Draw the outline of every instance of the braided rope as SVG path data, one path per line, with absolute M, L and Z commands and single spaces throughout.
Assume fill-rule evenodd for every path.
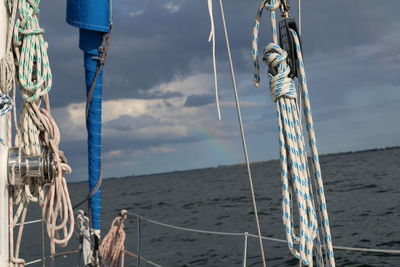
M 319 156 L 314 128 L 311 106 L 308 89 L 303 59 L 300 42 L 296 32 L 292 30 L 290 30 L 294 38 L 296 45 L 296 50 L 298 61 L 298 69 L 300 73 L 299 83 L 300 85 L 301 98 L 303 107 L 303 111 L 305 118 L 309 145 L 311 152 L 311 156 L 313 172 L 313 179 L 316 189 L 316 197 L 320 213 L 322 218 L 321 223 L 323 229 L 324 243 L 327 250 L 327 254 L 331 266 L 335 266 L 333 247 L 326 201 L 324 188 L 321 169 L 319 161 Z
M 31 156 L 39 156 L 44 148 L 50 151 L 53 155 L 56 168 L 56 177 L 49 185 L 42 179 L 26 177 L 22 185 L 18 185 L 14 193 L 14 204 L 17 208 L 10 227 L 13 228 L 17 223 L 21 224 L 18 233 L 15 252 L 11 257 L 18 260 L 19 249 L 22 237 L 23 227 L 29 202 L 37 202 L 42 208 L 42 212 L 50 242 L 51 255 L 55 255 L 55 244 L 65 247 L 73 234 L 74 224 L 74 217 L 64 174 L 71 172 L 71 168 L 67 165 L 63 152 L 59 150 L 60 134 L 58 127 L 50 112 L 50 105 L 48 96 L 52 83 L 52 77 L 47 52 L 48 46 L 43 37 L 44 30 L 40 28 L 38 15 L 39 11 L 40 0 L 14 0 L 9 2 L 9 8 L 12 12 L 10 23 L 12 31 L 12 42 L 17 64 L 17 78 L 21 94 L 24 101 L 21 112 L 15 140 L 17 146 L 23 149 L 24 153 Z
M 294 30 L 290 30 L 296 44 L 296 51 L 298 60 L 299 78 L 299 86 L 311 153 L 313 174 L 310 174 L 301 120 L 301 116 L 299 112 L 296 89 L 294 80 L 288 77 L 291 68 L 286 61 L 288 54 L 278 44 L 278 38 L 275 11 L 280 5 L 280 0 L 263 0 L 257 13 L 253 31 L 252 51 L 254 66 L 254 84 L 258 87 L 260 83 L 257 45 L 260 20 L 264 8 L 270 11 L 273 37 L 273 41 L 265 48 L 263 60 L 268 65 L 269 71 L 270 94 L 272 99 L 276 104 L 278 115 L 281 172 L 282 188 L 282 217 L 289 249 L 294 256 L 300 259 L 303 264 L 313 267 L 313 256 L 315 252 L 318 266 L 328 265 L 333 267 L 335 264 L 328 216 L 319 161 L 307 84 L 299 38 Z M 293 202 L 296 201 L 299 215 L 297 233 L 293 210 Z M 313 191 L 313 183 L 316 189 L 316 195 Z M 294 243 L 298 243 L 298 248 L 294 247 Z M 317 223 L 320 219 L 321 229 Z M 313 202 L 316 198 L 317 206 Z M 323 237 L 321 243 L 320 232 Z
M 270 11 L 271 17 L 273 37 L 273 42 L 278 43 L 277 33 L 276 20 L 276 15 L 275 10 L 279 8 L 280 4 L 280 0 L 262 0 L 260 4 L 256 15 L 255 22 L 253 27 L 252 50 L 252 56 L 254 68 L 254 75 L 253 82 L 256 87 L 260 87 L 259 59 L 258 44 L 259 29 L 263 10 L 266 9 Z
M 109 231 L 101 242 L 99 251 L 103 261 L 107 264 L 112 267 L 116 267 L 120 265 L 124 267 L 124 245 L 126 234 L 124 230 L 124 223 L 127 217 L 128 213 L 126 210 L 122 210 L 118 216 L 112 221 L 111 227 Z M 140 254 L 138 258 L 140 261 Z
M 0 94 L 0 116 L 3 116 L 10 112 L 13 106 L 13 103 L 12 98 L 6 95 Z

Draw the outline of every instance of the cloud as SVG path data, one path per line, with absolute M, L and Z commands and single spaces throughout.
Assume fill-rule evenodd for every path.
M 114 3 L 114 27 L 110 56 L 104 70 L 103 137 L 103 151 L 108 164 L 112 164 L 108 173 L 122 175 L 132 172 L 149 172 L 165 170 L 182 165 L 188 168 L 199 167 L 197 158 L 187 151 L 200 151 L 209 147 L 211 152 L 216 143 L 232 141 L 231 145 L 238 143 L 239 135 L 223 33 L 218 11 L 216 22 L 217 62 L 223 121 L 217 121 L 212 71 L 211 48 L 207 40 L 210 28 L 206 1 L 160 0 L 137 0 L 134 5 L 131 0 L 121 0 Z M 350 5 L 344 0 L 325 2 L 311 0 L 303 3 L 303 27 L 302 40 L 311 99 L 321 148 L 324 152 L 338 151 L 337 143 L 341 143 L 340 150 L 351 148 L 364 148 L 389 144 L 398 145 L 399 126 L 393 122 L 398 118 L 396 104 L 400 99 L 398 87 L 400 83 L 400 49 L 398 45 L 400 38 L 396 1 L 369 8 L 373 1 L 365 0 L 362 5 Z M 41 23 L 46 30 L 45 38 L 49 43 L 50 62 L 54 78 L 54 85 L 50 95 L 53 113 L 60 125 L 62 133 L 62 145 L 77 174 L 85 173 L 86 155 L 86 132 L 84 120 L 85 95 L 83 61 L 83 56 L 78 47 L 78 30 L 65 23 L 65 1 L 48 1 L 41 4 Z M 250 147 L 254 147 L 255 160 L 262 160 L 275 155 L 269 147 L 275 148 L 276 119 L 274 103 L 270 100 L 266 66 L 261 66 L 262 88 L 254 88 L 252 84 L 252 67 L 250 46 L 251 30 L 258 4 L 238 0 L 224 1 L 243 116 Z M 260 51 L 271 39 L 270 26 L 267 19 L 261 24 Z M 220 158 L 213 154 L 206 157 L 208 164 L 220 164 Z
M 137 11 L 133 11 L 129 12 L 129 16 L 132 17 L 139 16 L 143 14 L 144 14 L 145 11 L 143 10 L 135 10 Z
M 160 146 L 158 147 L 150 147 L 150 152 L 153 154 L 157 154 L 155 155 L 159 154 L 175 152 L 175 149 L 167 147 Z
M 188 95 L 184 104 L 185 107 L 195 107 L 207 105 L 213 102 L 215 102 L 215 96 L 209 95 Z
M 171 13 L 175 13 L 177 12 L 181 9 L 182 5 L 183 4 L 180 4 L 172 2 L 169 2 L 164 5 L 164 8 Z

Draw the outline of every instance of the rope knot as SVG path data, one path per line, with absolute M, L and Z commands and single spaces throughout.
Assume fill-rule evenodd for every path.
M 122 211 L 121 209 L 119 216 L 124 220 L 127 218 L 128 212 L 127 210 L 123 209 Z
M 121 210 L 118 216 L 112 221 L 111 227 L 109 231 L 101 242 L 99 251 L 102 258 L 105 263 L 112 267 L 116 267 L 120 264 L 124 267 L 124 248 L 125 250 L 124 244 L 126 235 L 124 229 L 124 222 L 126 219 L 128 214 L 127 210 Z
M 287 52 L 275 43 L 271 43 L 264 49 L 264 54 L 263 61 L 267 64 L 269 69 L 270 91 L 271 97 L 274 102 L 279 98 L 284 96 L 284 97 L 296 99 L 297 96 L 296 93 L 294 80 L 288 77 L 290 70 L 290 66 L 288 65 L 286 60 L 288 56 Z
M 265 0 L 263 4 L 265 9 L 270 10 L 268 11 L 273 11 L 279 8 L 281 4 L 281 1 L 279 0 Z

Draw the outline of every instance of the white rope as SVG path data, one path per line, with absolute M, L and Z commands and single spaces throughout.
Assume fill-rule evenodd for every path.
M 25 222 L 22 224 L 26 225 L 38 223 L 44 221 L 41 219 L 37 220 L 34 220 Z M 15 226 L 17 226 L 21 225 L 21 223 L 16 223 Z
M 218 119 L 221 120 L 220 101 L 219 102 L 218 83 L 217 73 L 216 60 L 216 49 L 215 30 L 215 26 L 213 12 L 213 0 L 208 0 L 208 8 L 210 19 L 211 27 L 208 41 L 213 43 L 212 44 L 212 52 L 213 66 L 214 80 L 215 92 L 217 111 L 218 115 Z
M 306 265 L 313 266 L 313 255 L 315 254 L 319 266 L 326 264 L 333 267 L 335 264 L 327 210 L 317 149 L 307 85 L 299 39 L 295 31 L 289 30 L 295 41 L 298 62 L 296 67 L 299 71 L 299 85 L 312 157 L 313 176 L 310 175 L 302 127 L 294 81 L 288 77 L 291 70 L 286 61 L 287 52 L 279 47 L 275 11 L 281 5 L 280 0 L 263 0 L 257 13 L 255 26 L 253 30 L 253 58 L 255 65 L 255 85 L 259 86 L 258 50 L 257 45 L 260 18 L 264 8 L 270 11 L 273 36 L 273 41 L 265 49 L 263 59 L 269 68 L 270 90 L 272 100 L 276 103 L 278 114 L 281 172 L 283 221 L 290 251 Z M 298 233 L 295 227 L 293 210 L 293 201 L 297 202 L 299 216 Z M 314 197 L 317 201 L 318 209 L 318 215 L 314 203 Z M 294 247 L 294 241 L 299 241 L 298 249 Z M 313 194 L 313 183 L 318 193 Z M 321 243 L 319 235 L 321 231 L 323 238 Z M 320 219 L 321 229 L 318 224 L 319 215 Z M 324 248 L 325 260 L 321 249 Z
M 63 175 L 70 172 L 71 168 L 66 163 L 66 159 L 58 148 L 60 141 L 60 133 L 56 123 L 51 115 L 48 94 L 52 84 L 52 77 L 47 54 L 47 44 L 43 37 L 44 30 L 40 28 L 38 16 L 40 0 L 16 0 L 8 2 L 12 17 L 10 21 L 9 34 L 13 33 L 12 37 L 17 66 L 17 76 L 21 94 L 24 100 L 16 136 L 16 145 L 23 149 L 24 153 L 31 156 L 37 156 L 41 154 L 44 147 L 53 154 L 56 168 L 56 176 L 53 182 L 47 185 L 43 179 L 25 178 L 22 185 L 17 185 L 14 194 L 14 204 L 17 208 L 14 216 L 10 225 L 10 232 L 16 224 L 20 224 L 14 254 L 10 257 L 19 261 L 18 257 L 22 234 L 29 202 L 37 202 L 42 208 L 42 216 L 46 223 L 47 232 L 49 236 L 51 253 L 55 255 L 55 245 L 66 246 L 73 233 L 74 219 L 66 181 Z M 44 108 L 40 107 L 44 104 Z
M 90 226 L 90 222 L 89 218 L 85 215 L 83 210 L 78 210 L 77 214 L 76 223 L 79 231 L 80 247 L 82 253 L 84 265 L 86 266 L 91 264 L 94 262 L 92 246 L 90 242 L 93 232 Z
M 266 267 L 266 259 L 264 249 L 260 224 L 259 220 L 256 200 L 251 170 L 249 157 L 248 155 L 246 139 L 241 113 L 240 102 L 237 88 L 235 75 L 232 58 L 230 45 L 227 27 L 225 19 L 224 9 L 222 0 L 219 0 L 220 6 L 221 14 L 223 25 L 228 56 L 230 68 L 231 77 L 233 88 L 238 119 L 244 156 L 245 158 L 248 175 L 249 182 L 251 193 L 254 215 L 256 223 L 257 231 L 258 235 L 260 252 L 262 260 L 263 266 Z
M 118 216 L 114 219 L 112 223 L 109 231 L 104 238 L 100 244 L 99 250 L 101 258 L 107 265 L 111 267 L 124 266 L 125 252 L 124 254 L 125 247 L 124 242 L 125 244 L 125 240 L 126 234 L 124 228 L 124 223 L 127 217 L 128 212 L 126 210 L 122 210 Z M 138 254 L 138 264 L 140 264 L 140 258 L 141 260 L 140 254 Z
M 36 260 L 35 260 L 25 263 L 24 266 L 27 266 L 37 263 L 44 261 L 42 259 L 38 259 Z

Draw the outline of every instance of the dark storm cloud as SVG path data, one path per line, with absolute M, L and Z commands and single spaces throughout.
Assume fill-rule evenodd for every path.
M 170 1 L 182 5 L 178 12 L 168 12 L 165 7 L 166 1 L 121 1 L 114 2 L 114 29 L 111 55 L 106 67 L 105 90 L 105 99 L 130 97 L 145 98 L 163 98 L 168 96 L 145 94 L 146 90 L 160 83 L 170 81 L 176 74 L 185 75 L 195 72 L 211 72 L 211 66 L 207 64 L 192 66 L 194 62 L 210 58 L 210 48 L 207 42 L 209 24 L 206 1 Z M 304 22 L 303 40 L 306 59 L 316 53 L 325 53 L 319 60 L 331 61 L 333 56 L 346 55 L 347 48 L 381 40 L 388 33 L 387 25 L 391 24 L 393 28 L 400 27 L 400 23 L 392 19 L 396 17 L 396 2 L 391 1 L 373 8 L 367 8 L 372 1 L 359 0 L 349 3 L 345 1 L 333 1 L 329 2 L 305 1 L 303 9 Z M 77 46 L 77 36 L 78 30 L 65 23 L 65 1 L 49 1 L 42 3 L 41 19 L 46 31 L 46 37 L 50 44 L 49 50 L 55 79 L 53 103 L 57 106 L 62 106 L 69 102 L 81 102 L 84 96 L 82 55 Z M 252 23 L 259 2 L 237 1 L 225 1 L 227 18 L 237 71 L 246 73 L 251 78 L 250 44 Z M 215 2 L 217 31 L 218 60 L 224 62 L 226 58 L 217 2 Z M 341 70 L 346 67 L 331 63 L 326 71 L 330 78 L 340 74 L 345 86 L 347 81 L 354 81 L 356 77 L 342 75 Z M 261 26 L 263 34 L 260 40 L 260 50 L 267 44 L 270 34 L 268 14 L 265 14 Z M 377 80 L 375 76 L 389 72 L 385 71 L 377 72 L 375 68 L 369 72 L 364 71 L 360 73 L 364 80 Z M 340 8 L 346 2 L 345 8 Z
M 195 107 L 202 106 L 215 102 L 215 96 L 209 95 L 188 95 L 186 99 L 184 105 L 186 107 Z
M 340 120 L 352 119 L 367 122 L 369 114 L 385 108 L 395 110 L 395 102 L 399 101 L 400 67 L 400 22 L 398 18 L 399 2 L 387 0 L 378 5 L 373 0 L 325 1 L 303 1 L 303 28 L 302 39 L 310 91 L 316 123 L 329 124 L 331 128 L 338 129 L 347 123 L 340 124 Z M 116 0 L 114 4 L 114 28 L 109 59 L 105 68 L 104 99 L 108 100 L 125 98 L 170 100 L 176 98 L 186 98 L 185 107 L 201 107 L 214 101 L 212 86 L 205 87 L 202 93 L 155 90 L 158 86 L 196 74 L 211 74 L 211 47 L 207 41 L 210 27 L 206 0 L 178 0 L 174 1 L 160 0 Z M 252 66 L 250 50 L 251 31 L 259 1 L 228 0 L 224 1 L 240 95 L 247 101 L 267 102 L 267 107 L 245 110 L 243 116 L 249 134 L 276 132 L 276 116 L 268 91 L 266 68 L 262 66 L 262 88 L 257 89 L 252 86 Z M 65 23 L 65 0 L 41 2 L 41 22 L 46 31 L 45 37 L 49 44 L 49 51 L 54 80 L 50 96 L 54 107 L 65 107 L 72 103 L 84 102 L 85 95 L 82 51 L 78 49 L 78 30 Z M 105 123 L 104 130 L 118 132 L 117 136 L 104 136 L 104 153 L 116 150 L 129 151 L 168 144 L 181 144 L 199 141 L 209 138 L 191 133 L 184 137 L 168 134 L 153 136 L 131 135 L 131 131 L 149 126 L 174 126 L 173 122 L 162 122 L 157 118 L 147 115 L 135 117 L 123 115 Z M 214 1 L 216 25 L 217 60 L 222 101 L 232 101 L 232 95 L 218 2 Z M 83 167 L 86 157 L 85 140 L 66 139 L 62 144 L 74 166 Z M 220 127 L 221 132 L 237 132 L 237 126 L 234 113 L 224 111 L 224 125 L 208 123 L 204 128 Z M 270 42 L 271 36 L 269 16 L 266 11 L 262 20 L 259 44 L 260 51 Z M 367 139 L 359 147 L 368 146 L 372 139 Z M 68 113 L 59 113 L 56 117 L 65 118 Z M 389 118 L 377 117 L 382 123 Z M 378 128 L 371 124 L 371 131 Z M 323 134 L 330 131 L 322 129 Z M 68 131 L 68 127 L 63 127 L 64 131 Z
M 160 125 L 160 127 L 162 123 L 160 120 L 148 115 L 142 115 L 137 117 L 133 117 L 128 115 L 124 115 L 119 117 L 104 124 L 104 128 L 109 128 L 118 131 L 129 131 L 134 129 L 138 129 L 146 127 L 153 125 Z

